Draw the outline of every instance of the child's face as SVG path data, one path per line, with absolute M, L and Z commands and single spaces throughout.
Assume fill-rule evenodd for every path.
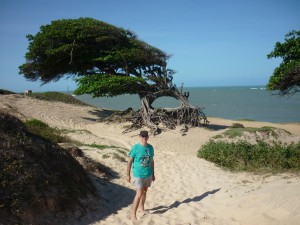
M 141 143 L 143 144 L 147 144 L 147 142 L 149 138 L 148 134 L 147 136 L 145 135 L 140 135 Z

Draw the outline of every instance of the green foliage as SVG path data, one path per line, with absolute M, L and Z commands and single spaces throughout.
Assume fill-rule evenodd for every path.
M 244 141 L 240 141 L 236 143 L 230 143 L 219 141 L 211 141 L 204 145 L 199 149 L 198 153 L 198 157 L 203 158 L 209 161 L 213 162 L 222 167 L 232 170 L 236 171 L 240 171 L 265 172 L 297 171 L 300 171 L 300 143 L 292 144 L 285 146 L 278 144 L 270 145 L 266 143 L 261 141 L 254 145 L 252 145 Z
M 27 35 L 29 43 L 28 51 L 25 56 L 27 62 L 19 67 L 20 71 L 27 79 L 33 81 L 40 80 L 44 83 L 58 80 L 64 76 L 72 77 L 77 77 L 79 87 L 76 91 L 77 95 L 86 93 L 91 94 L 95 97 L 106 96 L 114 96 L 127 93 L 132 94 L 143 92 L 151 86 L 146 81 L 154 83 L 166 83 L 168 76 L 172 76 L 174 72 L 166 69 L 166 62 L 169 57 L 166 53 L 140 40 L 130 31 L 90 18 L 80 18 L 78 19 L 65 19 L 52 21 L 50 25 L 45 25 L 40 27 L 40 31 L 35 35 Z
M 50 101 L 56 101 L 71 104 L 84 106 L 88 106 L 89 105 L 77 99 L 70 95 L 59 92 L 44 92 L 42 93 L 33 93 L 30 95 L 31 97 L 43 100 Z
M 55 143 L 69 142 L 69 139 L 61 135 L 61 131 L 58 131 L 60 130 L 49 127 L 48 125 L 41 121 L 36 119 L 30 119 L 32 120 L 27 120 L 25 123 L 27 130 L 36 135 L 38 135 L 51 141 Z
M 73 92 L 77 95 L 85 94 L 89 94 L 95 97 L 111 97 L 120 95 L 125 94 L 135 94 L 145 90 L 149 89 L 149 85 L 145 81 L 143 78 L 137 77 L 120 76 L 104 74 L 100 75 L 90 75 L 76 80 L 79 85 L 79 87 Z
M 20 73 L 23 74 L 28 79 L 33 81 L 39 79 L 46 83 L 52 80 L 58 80 L 65 74 L 76 75 L 77 73 L 81 74 L 85 74 L 87 71 L 92 70 L 94 65 L 93 60 L 99 57 L 99 51 L 107 49 L 110 41 L 102 42 L 98 43 L 96 39 L 102 36 L 115 35 L 116 40 L 121 40 L 126 37 L 126 33 L 123 29 L 118 29 L 106 23 L 88 18 L 81 18 L 77 20 L 67 19 L 52 21 L 50 25 L 45 25 L 40 27 L 40 31 L 35 35 L 27 35 L 29 43 L 28 51 L 25 56 L 27 61 L 26 63 L 20 66 Z M 71 57 L 71 51 L 73 56 Z
M 270 78 L 267 87 L 270 90 L 279 90 L 281 94 L 288 94 L 300 91 L 300 31 L 291 31 L 285 36 L 285 40 L 283 43 L 277 42 L 274 49 L 271 53 L 266 56 L 269 58 L 275 58 L 279 57 L 283 59 L 282 63 L 274 70 L 273 74 Z

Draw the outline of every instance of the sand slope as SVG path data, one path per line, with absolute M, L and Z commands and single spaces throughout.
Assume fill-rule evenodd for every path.
M 143 215 L 138 214 L 138 224 L 158 225 L 169 224 L 182 224 L 251 225 L 296 225 L 300 224 L 300 176 L 288 174 L 272 175 L 255 175 L 247 173 L 235 173 L 227 172 L 204 160 L 196 157 L 197 150 L 212 137 L 222 132 L 235 121 L 226 120 L 217 118 L 209 118 L 211 130 L 202 128 L 191 128 L 186 135 L 182 136 L 179 129 L 165 132 L 155 137 L 150 137 L 149 141 L 155 148 L 156 179 L 148 193 L 146 207 L 151 214 Z M 89 132 L 69 134 L 74 138 L 85 143 L 93 143 L 106 144 L 124 147 L 128 149 L 138 141 L 138 131 L 122 134 L 123 125 L 97 123 L 96 120 L 105 112 L 92 107 L 75 106 L 61 103 L 54 103 L 13 95 L 8 96 L 0 96 L 0 110 L 10 111 L 22 118 L 34 118 L 39 119 L 54 127 L 76 130 L 84 130 Z M 120 174 L 120 178 L 112 180 L 110 185 L 99 184 L 98 187 L 106 201 L 106 207 L 112 211 L 103 217 L 99 216 L 100 212 L 96 211 L 82 218 L 77 224 L 132 224 L 128 217 L 134 194 L 133 185 L 125 181 L 126 169 L 126 162 L 120 162 L 116 160 L 105 160 L 94 150 L 86 149 L 85 154 L 109 166 Z M 295 134 L 292 141 L 300 141 L 300 124 L 275 124 L 259 122 L 238 122 L 251 127 L 271 126 L 283 128 Z

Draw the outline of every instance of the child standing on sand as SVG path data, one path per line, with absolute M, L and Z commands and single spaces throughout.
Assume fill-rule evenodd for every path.
M 134 222 L 137 220 L 136 214 L 138 207 L 144 215 L 146 212 L 144 208 L 148 187 L 150 187 L 152 181 L 155 181 L 154 168 L 154 159 L 153 161 L 154 153 L 154 149 L 152 145 L 148 144 L 149 135 L 147 131 L 141 131 L 139 135 L 140 139 L 140 143 L 134 145 L 129 153 L 129 157 L 127 167 L 127 181 L 130 182 L 131 180 L 131 167 L 133 173 L 134 179 L 133 183 L 136 188 L 136 194 L 132 205 L 131 218 Z

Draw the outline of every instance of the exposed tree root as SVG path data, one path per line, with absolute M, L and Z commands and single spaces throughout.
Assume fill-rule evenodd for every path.
M 149 127 L 154 136 L 161 133 L 163 129 L 174 129 L 178 126 L 184 126 L 185 133 L 188 129 L 188 127 L 192 127 L 203 126 L 207 125 L 209 122 L 207 118 L 200 108 L 189 106 L 181 106 L 181 107 L 170 109 L 162 109 L 152 110 L 146 114 L 144 110 L 139 110 L 132 113 L 132 116 L 127 118 L 127 121 L 129 121 L 133 124 L 122 133 L 126 133 L 144 127 Z

